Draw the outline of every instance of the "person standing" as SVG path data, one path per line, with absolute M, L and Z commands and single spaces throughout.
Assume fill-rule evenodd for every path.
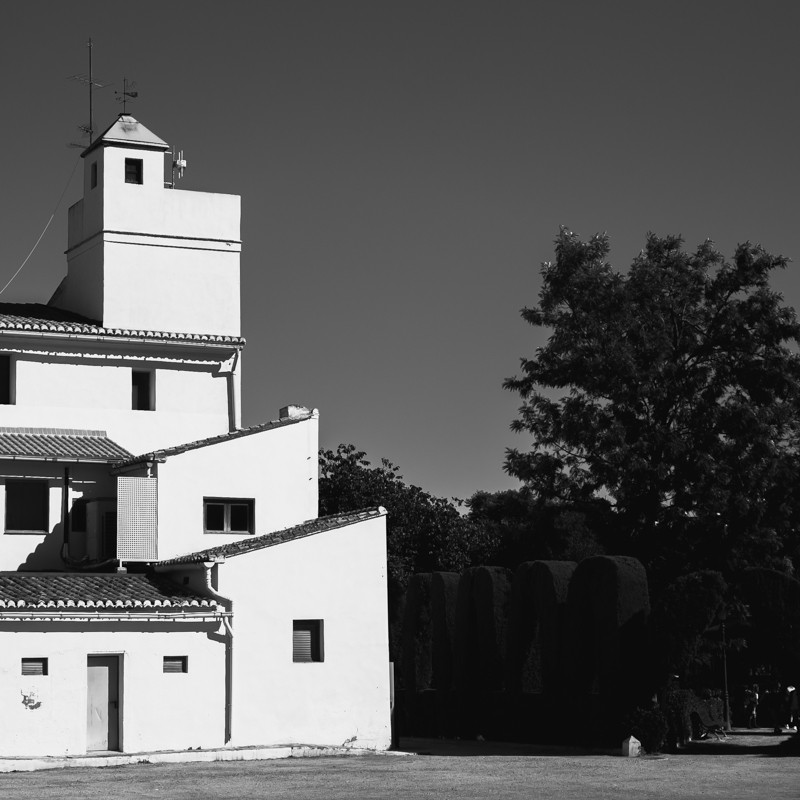
M 757 712 L 759 700 L 759 688 L 758 684 L 754 684 L 745 690 L 744 697 L 745 714 L 748 729 L 757 727 Z

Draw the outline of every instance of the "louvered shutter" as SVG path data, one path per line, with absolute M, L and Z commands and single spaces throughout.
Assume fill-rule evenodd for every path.
M 163 660 L 163 673 L 184 673 L 188 672 L 188 656 L 165 656 Z
M 312 661 L 312 632 L 310 626 L 306 625 L 304 626 L 296 623 L 293 632 L 293 662 L 308 662 Z
M 48 675 L 48 667 L 47 658 L 22 658 L 21 663 L 21 672 L 23 676 L 44 675 Z

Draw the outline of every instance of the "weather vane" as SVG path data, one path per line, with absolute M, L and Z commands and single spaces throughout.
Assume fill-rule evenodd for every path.
M 138 91 L 136 91 L 136 82 L 128 82 L 127 78 L 123 78 L 123 92 L 115 92 L 117 102 L 121 102 L 123 105 L 123 114 L 127 114 L 127 103 L 138 98 Z

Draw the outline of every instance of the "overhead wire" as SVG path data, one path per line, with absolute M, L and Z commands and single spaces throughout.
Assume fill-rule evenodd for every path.
M 49 219 L 33 247 L 20 266 L 0 291 L 1 296 L 23 269 L 35 251 L 47 231 L 57 212 L 71 182 L 80 159 L 80 154 L 76 159 L 66 183 Z

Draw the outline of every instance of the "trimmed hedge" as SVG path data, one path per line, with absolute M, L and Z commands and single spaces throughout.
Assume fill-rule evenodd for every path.
M 511 570 L 498 567 L 477 567 L 466 570 L 459 581 L 456 607 L 454 681 L 455 687 L 462 691 L 496 691 L 504 688 L 506 645 L 506 638 L 511 597 Z
M 576 567 L 575 562 L 535 561 L 522 563 L 516 570 L 512 583 L 512 598 L 510 611 L 506 668 L 506 686 L 509 691 L 539 693 L 560 691 L 562 687 L 561 642 L 563 638 L 563 626 L 570 579 Z
M 453 685 L 453 657 L 455 642 L 455 626 L 457 595 L 460 577 L 458 573 L 444 572 L 433 572 L 431 578 L 430 594 L 432 635 L 432 687 L 438 690 L 450 690 Z

